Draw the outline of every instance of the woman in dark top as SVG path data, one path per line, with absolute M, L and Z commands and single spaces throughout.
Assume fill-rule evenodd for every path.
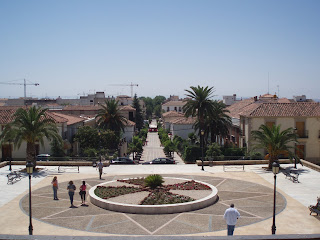
M 70 208 L 71 207 L 72 208 L 76 206 L 73 205 L 73 201 L 74 193 L 76 189 L 75 184 L 74 186 L 73 181 L 70 181 L 68 187 L 67 185 L 67 189 L 68 191 L 71 204 Z
M 82 202 L 82 205 L 85 205 L 86 191 L 86 185 L 85 181 L 82 181 L 82 185 L 80 187 L 80 194 Z

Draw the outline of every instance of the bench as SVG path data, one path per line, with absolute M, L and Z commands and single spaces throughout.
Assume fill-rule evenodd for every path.
M 223 165 L 223 171 L 226 171 L 228 169 L 240 170 L 244 171 L 244 165 Z
M 315 208 L 314 206 L 310 206 L 309 208 L 310 212 L 310 216 L 313 212 L 317 214 L 317 217 L 320 213 L 320 212 L 319 208 Z
M 283 175 L 284 173 L 285 177 L 291 179 L 293 183 L 295 182 L 299 183 L 298 179 L 299 175 L 299 173 L 292 173 L 291 171 L 285 170 L 284 172 L 283 170 Z
M 61 168 L 66 169 L 72 169 L 77 168 L 78 174 L 79 172 L 79 166 L 58 166 L 58 172 L 60 173 L 61 172 L 66 172 L 61 170 L 63 169 Z
M 21 180 L 22 177 L 20 173 L 15 171 L 12 172 L 7 175 L 8 180 L 7 184 L 11 183 L 12 185 L 16 179 L 17 182 L 17 180 Z

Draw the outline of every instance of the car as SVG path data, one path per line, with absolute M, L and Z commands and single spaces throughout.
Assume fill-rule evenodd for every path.
M 48 161 L 50 156 L 49 154 L 40 154 L 36 156 L 36 160 L 39 161 Z
M 109 162 L 112 164 L 135 164 L 135 163 L 132 159 L 125 157 L 118 157 L 115 159 L 113 159 Z
M 152 161 L 145 162 L 141 164 L 146 164 L 144 165 L 149 164 L 175 164 L 175 161 L 171 159 L 167 158 L 155 158 L 157 159 L 153 159 Z

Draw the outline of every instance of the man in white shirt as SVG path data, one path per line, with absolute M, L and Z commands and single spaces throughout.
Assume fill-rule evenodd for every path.
M 101 175 L 102 177 L 103 167 L 103 163 L 101 162 L 101 158 L 98 164 L 97 163 L 97 167 L 99 170 L 99 178 L 102 179 L 102 178 Z
M 233 203 L 229 206 L 231 207 L 227 209 L 224 214 L 224 218 L 226 221 L 228 229 L 228 235 L 232 236 L 234 231 L 234 230 L 237 220 L 240 216 L 240 214 L 237 209 L 234 208 L 234 204 Z

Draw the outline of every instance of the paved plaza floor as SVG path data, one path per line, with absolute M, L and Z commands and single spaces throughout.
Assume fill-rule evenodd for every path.
M 140 236 L 144 237 L 163 236 L 226 236 L 226 225 L 222 217 L 225 210 L 232 202 L 242 215 L 237 224 L 235 232 L 236 235 L 271 235 L 273 196 L 273 174 L 264 170 L 265 165 L 253 165 L 243 168 L 230 168 L 225 169 L 221 166 L 205 167 L 205 171 L 201 171 L 201 167 L 191 164 L 177 164 L 157 166 L 153 165 L 115 166 L 104 168 L 103 180 L 99 180 L 97 169 L 90 167 L 80 167 L 80 173 L 76 169 L 66 168 L 58 173 L 58 166 L 42 167 L 42 171 L 32 176 L 32 204 L 34 235 L 55 236 Z M 207 182 L 217 187 L 219 200 L 211 206 L 194 211 L 174 214 L 154 215 L 128 214 L 110 211 L 98 208 L 89 202 L 87 207 L 80 206 L 80 196 L 76 193 L 75 198 L 76 208 L 69 208 L 70 204 L 66 188 L 68 181 L 73 180 L 78 188 L 82 180 L 86 180 L 89 188 L 105 181 L 127 177 L 143 176 L 156 173 L 166 176 L 182 177 Z M 320 234 L 320 216 L 309 216 L 308 205 L 316 203 L 316 197 L 320 195 L 319 185 L 320 181 L 320 173 L 308 168 L 298 165 L 298 171 L 300 172 L 299 183 L 294 183 L 288 179 L 280 172 L 277 176 L 277 213 L 276 218 L 277 234 Z M 27 235 L 29 223 L 28 208 L 28 178 L 25 174 L 21 181 L 8 185 L 6 176 L 9 172 L 8 166 L 0 168 L 0 184 L 1 188 L 0 209 L 0 234 Z M 52 177 L 57 175 L 59 183 L 59 201 L 54 201 L 51 185 Z M 150 140 L 144 154 L 146 161 L 155 156 L 151 153 L 155 151 L 150 143 L 154 142 L 158 144 L 156 139 L 152 140 L 153 136 L 149 135 Z M 284 164 L 282 168 L 293 168 L 292 164 Z M 19 170 L 25 166 L 13 166 L 13 170 Z M 162 151 L 160 144 L 157 151 Z

